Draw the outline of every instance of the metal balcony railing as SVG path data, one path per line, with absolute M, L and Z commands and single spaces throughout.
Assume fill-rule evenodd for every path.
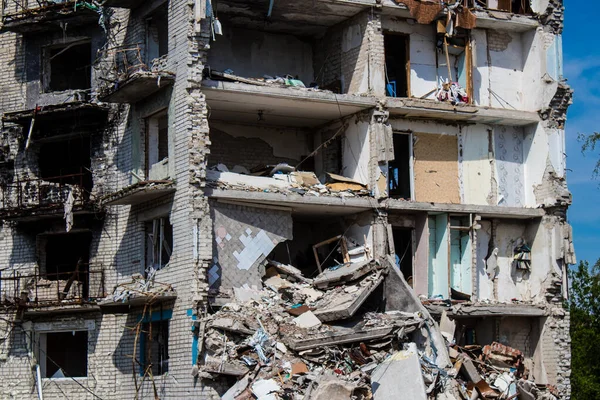
M 105 297 L 104 272 L 102 265 L 93 266 L 86 263 L 81 263 L 76 266 L 70 266 L 66 268 L 74 268 L 74 271 L 53 273 L 41 273 L 37 270 L 33 273 L 24 273 L 12 270 L 0 270 L 0 305 L 10 307 L 47 307 L 65 305 L 72 305 L 93 304 Z
M 142 48 L 137 44 L 126 44 L 107 49 L 100 52 L 98 59 L 106 61 L 97 64 L 98 73 L 106 83 L 104 91 L 114 89 L 119 83 L 140 72 L 153 72 L 158 73 L 167 71 L 168 54 L 152 60 L 148 63 L 145 63 Z
M 2 0 L 2 14 L 3 20 L 9 20 L 20 19 L 29 15 L 34 15 L 47 9 L 60 9 L 62 13 L 67 10 L 71 10 L 75 12 L 79 9 L 87 9 L 95 11 L 99 10 L 99 2 L 92 0 Z
M 91 180 L 91 175 L 87 171 L 78 173 L 40 179 L 32 179 L 19 181 L 1 186 L 0 195 L 0 204 L 3 210 L 22 210 L 40 208 L 51 208 L 57 206 L 62 207 L 67 200 L 70 192 L 72 193 L 75 206 L 83 205 L 89 201 L 89 193 L 84 189 Z

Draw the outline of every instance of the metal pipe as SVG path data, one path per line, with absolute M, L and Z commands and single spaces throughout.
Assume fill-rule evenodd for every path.
M 38 396 L 39 400 L 43 400 L 42 386 L 41 375 L 41 370 L 39 364 L 36 364 L 37 385 L 38 392 Z

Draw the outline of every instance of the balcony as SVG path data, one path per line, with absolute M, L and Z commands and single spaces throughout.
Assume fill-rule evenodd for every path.
M 95 212 L 94 202 L 90 197 L 90 192 L 84 188 L 88 187 L 92 176 L 87 172 L 39 179 L 31 179 L 19 181 L 2 186 L 0 193 L 0 218 L 7 219 L 29 220 L 62 215 L 67 207 L 72 206 L 72 214 L 83 214 Z
M 106 83 L 99 90 L 98 98 L 102 101 L 112 103 L 135 103 L 144 99 L 165 87 L 172 85 L 175 80 L 175 74 L 167 70 L 168 57 L 166 54 L 152 60 L 147 65 L 143 60 L 140 46 L 124 46 L 108 50 L 104 56 L 114 60 L 108 71 L 100 71 Z
M 7 1 L 3 2 L 2 13 L 2 24 L 0 28 L 0 32 L 33 33 L 51 30 L 58 31 L 68 24 L 69 27 L 82 26 L 90 24 L 97 24 L 100 16 L 100 8 L 95 1 L 67 0 L 60 1 L 56 0 L 23 0 L 21 1 Z
M 96 303 L 105 296 L 104 278 L 104 271 L 101 265 L 96 266 L 85 263 L 80 263 L 75 266 L 55 266 L 58 271 L 60 267 L 61 272 L 53 273 L 42 273 L 37 270 L 33 272 L 23 272 L 12 270 L 6 270 L 0 271 L 0 305 L 7 308 L 16 308 L 27 313 L 47 313 L 97 310 Z
M 411 98 L 387 98 L 387 104 L 391 118 L 428 119 L 434 119 L 461 122 L 466 122 L 488 124 L 511 126 L 524 126 L 539 123 L 541 119 L 538 113 L 511 109 L 486 107 L 467 104 L 451 104 L 447 102 L 442 102 L 434 100 Z

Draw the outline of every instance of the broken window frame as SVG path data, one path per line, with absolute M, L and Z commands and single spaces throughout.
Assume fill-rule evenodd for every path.
M 408 159 L 409 189 L 410 193 L 408 198 L 407 198 L 394 194 L 391 188 L 392 182 L 392 175 L 393 165 L 398 162 L 396 147 L 394 145 L 394 161 L 388 161 L 388 183 L 387 187 L 390 198 L 411 200 L 415 200 L 415 192 L 414 169 L 414 136 L 412 132 L 393 131 L 393 135 L 403 135 L 408 136 L 408 143 L 409 147 L 408 152 Z
M 166 160 L 166 164 L 168 169 L 170 140 L 169 139 L 169 130 L 168 111 L 166 108 L 145 117 L 144 120 L 145 132 L 144 171 L 146 180 L 150 180 L 150 174 L 154 166 L 156 166 Z M 161 159 L 161 143 L 160 120 L 166 117 L 167 122 L 166 133 L 166 138 L 162 139 L 166 141 L 166 148 L 167 152 L 166 156 Z M 150 146 L 152 142 L 156 144 L 156 148 Z
M 140 376 L 144 376 L 149 367 L 152 366 L 152 376 L 158 376 L 163 375 L 169 372 L 169 349 L 170 327 L 170 321 L 172 317 L 173 309 L 163 310 L 161 306 L 161 310 L 153 312 L 146 316 L 140 317 L 141 328 L 139 340 L 139 370 Z M 152 363 L 152 344 L 154 341 L 152 337 L 154 326 L 157 326 L 163 330 L 163 335 L 165 336 L 164 345 L 159 344 L 158 355 L 166 361 L 160 361 L 155 364 Z
M 173 244 L 173 229 L 168 216 L 163 216 L 147 221 L 145 230 L 146 256 L 145 270 L 147 275 L 152 266 L 155 270 L 160 270 L 166 267 L 169 263 L 172 256 Z M 171 244 L 168 243 L 169 236 L 165 234 L 165 227 L 170 227 L 170 234 Z M 165 262 L 163 259 L 163 252 L 165 252 L 168 258 Z M 152 228 L 151 234 L 149 233 L 147 227 L 151 224 Z M 158 237 L 158 242 L 154 239 Z
M 42 48 L 41 56 L 42 60 L 41 66 L 42 65 L 40 77 L 42 93 L 48 93 L 68 91 L 72 90 L 76 91 L 78 90 L 82 91 L 91 89 L 92 83 L 92 59 L 91 48 L 92 42 L 90 38 L 75 40 L 71 42 L 49 45 Z M 87 79 L 88 87 L 84 88 L 53 89 L 51 80 L 52 72 L 52 59 L 73 47 L 83 45 L 90 45 L 89 64 L 87 67 L 88 71 L 87 70 L 88 75 Z M 52 51 L 56 49 L 63 49 L 58 53 L 52 56 Z
M 42 379 L 46 380 L 77 379 L 85 379 L 88 377 L 89 361 L 89 344 L 90 330 L 78 328 L 76 329 L 54 329 L 35 333 L 37 341 L 35 348 L 36 355 L 40 368 Z M 64 366 L 58 365 L 63 370 L 64 378 L 60 377 L 54 378 L 50 376 L 46 376 L 48 369 L 48 364 L 55 365 L 49 358 L 47 343 L 48 343 L 48 335 L 57 334 L 73 334 L 77 333 L 84 332 L 86 336 L 85 343 L 85 375 L 77 376 L 71 376 L 68 372 L 64 370 Z M 62 347 L 62 349 L 68 352 L 73 349 L 71 341 L 69 344 Z M 71 354 L 69 358 L 74 357 Z M 53 358 L 51 359 L 55 361 L 57 361 Z
M 472 277 L 473 273 L 473 265 L 472 256 L 474 247 L 473 234 L 473 215 L 440 213 L 440 214 L 428 215 L 428 297 L 440 295 L 445 299 L 451 299 L 453 290 L 461 297 L 461 293 L 471 297 L 473 293 Z M 467 232 L 468 238 L 465 247 L 461 252 L 461 262 L 458 270 L 460 279 L 456 283 L 456 265 L 452 261 L 457 259 L 452 255 L 453 245 L 453 232 Z M 453 220 L 458 219 L 466 220 L 467 224 L 452 225 Z M 443 273 L 443 279 L 434 279 L 438 273 Z M 435 257 L 431 252 L 435 248 Z M 443 228 L 443 232 L 439 232 L 439 228 Z M 464 273 L 466 278 L 461 277 Z M 461 283 L 466 284 L 464 288 Z M 447 271 L 447 275 L 442 271 Z M 442 260 L 437 262 L 438 258 Z M 434 235 L 432 238 L 432 230 Z

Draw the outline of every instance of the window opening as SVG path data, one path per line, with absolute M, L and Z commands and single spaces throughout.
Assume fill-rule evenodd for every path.
M 148 66 L 151 66 L 153 60 L 168 54 L 168 13 L 167 2 L 165 4 L 161 6 L 147 19 L 146 28 L 147 52 L 147 61 Z
M 92 52 L 91 42 L 85 42 L 58 46 L 54 46 L 44 50 L 44 84 L 46 92 L 71 90 L 82 89 L 89 89 L 91 86 L 91 74 Z
M 88 349 L 88 331 L 68 331 L 66 332 L 52 332 L 40 334 L 40 364 L 42 375 L 46 378 L 87 377 Z
M 413 280 L 413 254 L 412 237 L 413 229 L 407 228 L 393 227 L 393 237 L 396 254 L 395 256 L 396 260 L 396 264 L 400 269 L 405 279 L 412 288 Z
M 411 136 L 406 134 L 393 134 L 394 160 L 388 163 L 389 173 L 389 191 L 390 197 L 394 198 L 411 199 L 411 181 L 410 160 L 411 150 L 410 152 L 411 140 L 410 142 Z
M 409 36 L 396 34 L 384 34 L 384 41 L 385 60 L 386 74 L 386 94 L 390 97 L 409 97 L 409 76 L 410 72 L 409 53 Z
M 168 352 L 169 328 L 169 319 L 163 319 L 142 324 L 142 338 L 141 343 L 143 354 L 143 358 L 142 362 L 143 368 L 142 374 L 151 368 L 152 374 L 154 376 L 162 375 L 168 372 L 169 355 Z
M 173 239 L 173 231 L 172 226 L 169 221 L 168 217 L 163 217 L 151 221 L 146 224 L 147 248 L 147 259 L 146 266 L 148 271 L 151 267 L 158 270 L 164 267 L 168 264 L 172 253 Z

